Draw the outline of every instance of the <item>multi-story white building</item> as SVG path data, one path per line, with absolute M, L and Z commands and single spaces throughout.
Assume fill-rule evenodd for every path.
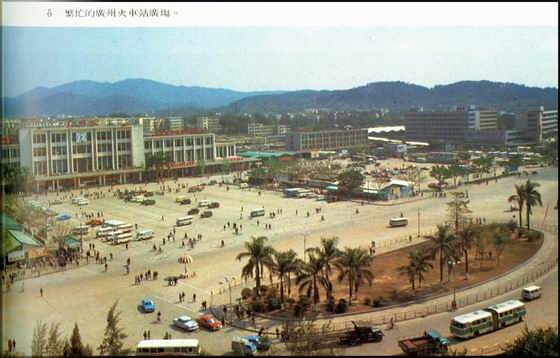
M 531 108 L 526 112 L 516 116 L 516 121 L 515 123 L 516 129 L 526 132 L 528 142 L 535 143 L 541 143 L 544 139 L 557 136 L 558 134 L 558 110 L 545 110 L 544 107 L 538 107 L 536 108 Z
M 213 117 L 209 117 L 205 116 L 203 117 L 198 117 L 197 120 L 196 127 L 201 129 L 205 129 L 210 133 L 217 133 L 221 132 L 221 127 L 219 118 Z
M 341 130 L 313 131 L 300 131 L 287 133 L 285 137 L 285 142 L 287 150 L 299 151 L 306 150 L 322 150 L 343 149 L 351 147 L 364 146 L 368 146 L 368 128 L 363 129 Z
M 273 125 L 266 125 L 259 123 L 249 123 L 248 126 L 248 134 L 254 136 L 269 136 L 274 134 L 277 128 Z
M 10 128 L 11 134 L 2 136 L 1 164 L 29 168 L 34 190 L 74 188 L 90 185 L 102 185 L 145 181 L 147 175 L 153 177 L 154 165 L 146 166 L 150 155 L 163 152 L 169 154 L 171 161 L 167 166 L 174 177 L 195 174 L 200 162 L 204 162 L 208 172 L 220 170 L 224 159 L 228 159 L 232 165 L 231 170 L 249 169 L 250 162 L 255 161 L 237 157 L 235 144 L 230 142 L 215 144 L 215 134 L 198 129 L 187 129 L 144 135 L 143 126 L 139 124 L 115 126 L 51 127 L 21 127 L 16 130 Z

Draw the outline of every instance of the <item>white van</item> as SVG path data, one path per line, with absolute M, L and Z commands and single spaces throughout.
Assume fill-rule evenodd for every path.
M 86 205 L 90 204 L 89 203 L 89 200 L 84 198 L 84 199 L 79 200 L 77 203 L 77 205 L 81 206 Z
M 265 209 L 263 208 L 259 208 L 257 209 L 252 209 L 250 215 L 250 217 L 255 217 L 264 216 L 265 214 Z
M 145 229 L 137 232 L 136 236 L 136 240 L 144 240 L 154 238 L 155 236 L 154 230 L 150 229 Z
M 83 197 L 79 196 L 75 197 L 73 197 L 72 200 L 72 204 L 77 204 L 80 200 L 84 199 Z
M 142 203 L 144 200 L 145 199 L 143 195 L 142 197 L 141 195 L 139 196 L 133 196 L 131 199 L 132 202 Z
M 176 221 L 176 226 L 180 226 L 192 224 L 192 222 L 194 218 L 193 216 L 188 215 L 186 216 L 177 218 Z
M 175 201 L 177 203 L 179 203 L 188 198 L 186 197 L 188 196 L 180 196 L 176 198 Z
M 317 195 L 317 196 L 316 200 L 319 201 L 323 201 L 325 200 L 325 196 L 323 195 Z
M 210 204 L 210 200 L 201 200 L 200 202 L 199 200 L 198 207 L 208 207 Z
M 526 300 L 531 300 L 536 299 L 541 297 L 543 291 L 541 287 L 533 285 L 533 286 L 526 287 L 522 289 L 522 291 L 521 296 Z
M 246 183 L 241 183 L 239 186 L 240 189 L 245 189 L 249 188 L 249 185 Z

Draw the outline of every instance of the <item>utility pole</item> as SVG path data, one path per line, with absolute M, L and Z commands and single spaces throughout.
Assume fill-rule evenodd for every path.
M 418 222 L 417 237 L 420 237 L 420 207 L 418 210 Z

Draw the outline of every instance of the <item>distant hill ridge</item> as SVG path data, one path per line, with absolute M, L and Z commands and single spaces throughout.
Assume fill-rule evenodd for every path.
M 454 105 L 467 105 L 490 106 L 502 110 L 513 112 L 525 111 L 529 106 L 544 106 L 548 108 L 558 108 L 558 89 L 531 87 L 517 84 L 486 81 L 463 81 L 445 85 L 438 85 L 432 88 L 398 81 L 392 82 L 377 82 L 345 90 L 331 90 L 265 91 L 243 92 L 220 88 L 176 86 L 146 79 L 127 79 L 119 82 L 98 82 L 85 80 L 72 82 L 52 88 L 38 87 L 17 97 L 3 98 L 3 117 L 58 115 L 62 114 L 75 115 L 106 115 L 112 113 L 127 113 L 131 114 L 172 112 L 177 114 L 192 113 L 213 109 L 231 113 L 256 112 L 266 113 L 297 112 L 312 108 L 332 111 L 376 110 L 386 108 L 392 111 L 406 111 L 413 106 L 422 106 L 425 110 L 438 109 L 447 109 Z

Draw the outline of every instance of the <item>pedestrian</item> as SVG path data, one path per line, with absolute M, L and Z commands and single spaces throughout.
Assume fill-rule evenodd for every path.
M 276 339 L 279 339 L 280 333 L 280 331 L 278 327 L 276 327 L 275 331 L 276 335 Z
M 163 223 L 164 219 L 164 216 L 162 215 L 161 220 Z
M 147 335 L 148 340 L 152 339 L 151 338 L 151 332 L 152 331 L 148 330 Z
M 12 347 L 13 351 L 16 351 L 16 343 L 15 339 L 12 339 Z
M 145 330 L 143 334 L 144 340 L 147 340 L 147 333 Z
M 193 293 L 193 302 L 196 302 L 196 295 L 197 294 Z
M 105 266 L 105 272 L 107 272 L 108 264 L 105 262 L 104 268 Z
M 13 347 L 12 342 L 12 341 L 10 338 L 8 341 L 8 352 L 11 352 Z
M 125 243 L 125 249 L 128 250 L 128 243 Z

